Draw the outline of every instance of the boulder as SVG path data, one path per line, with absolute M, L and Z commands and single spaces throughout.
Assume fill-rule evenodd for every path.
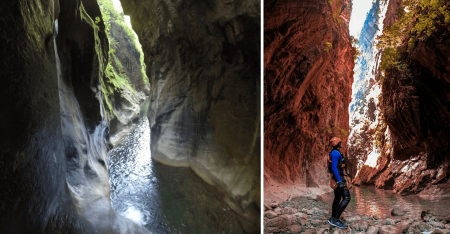
M 287 228 L 292 234 L 296 234 L 301 232 L 302 231 L 302 227 L 298 225 L 292 225 Z
M 379 230 L 379 234 L 388 234 L 401 233 L 401 232 L 396 226 L 388 225 L 383 225 L 385 226 L 381 226 Z
M 297 209 L 289 207 L 285 207 L 282 211 L 282 214 L 295 214 L 297 211 Z
M 307 214 L 303 213 L 297 213 L 293 215 L 297 217 L 297 219 L 305 219 L 305 220 L 309 218 Z
M 446 234 L 450 233 L 450 230 L 446 229 L 436 229 L 430 234 Z
M 367 231 L 366 233 L 369 234 L 378 234 L 379 230 L 379 227 L 374 226 L 370 226 Z
M 281 230 L 277 227 L 268 227 L 264 228 L 266 229 L 268 233 L 279 233 Z
M 385 222 L 386 225 L 395 225 L 395 221 L 393 219 L 387 218 Z
M 283 215 L 270 219 L 266 222 L 266 226 L 271 227 L 277 227 L 281 229 L 285 228 L 291 225 L 292 221 L 292 220 L 291 216 L 287 215 Z
M 393 207 L 395 208 L 391 211 L 391 215 L 394 216 L 402 216 L 406 214 L 406 211 L 403 210 L 399 207 Z
M 272 202 L 274 203 L 270 203 L 269 206 L 272 208 L 277 208 L 279 206 L 278 202 Z
M 265 216 L 270 219 L 271 219 L 275 217 L 279 215 L 275 212 L 273 211 L 267 211 L 266 213 L 265 211 Z

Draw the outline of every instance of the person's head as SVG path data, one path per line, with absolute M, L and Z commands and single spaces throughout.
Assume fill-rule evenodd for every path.
M 337 137 L 333 137 L 330 141 L 330 145 L 331 145 L 333 149 L 340 149 L 342 146 L 341 139 Z

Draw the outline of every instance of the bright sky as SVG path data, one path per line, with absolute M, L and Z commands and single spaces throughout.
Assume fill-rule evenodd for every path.
M 355 36 L 353 37 L 359 38 L 360 32 L 363 26 L 366 16 L 370 9 L 371 9 L 373 0 L 352 0 L 352 12 L 349 27 L 350 35 Z
M 119 13 L 122 13 L 123 12 L 123 8 L 122 8 L 120 0 L 112 0 L 115 10 Z M 126 24 L 127 24 L 130 29 L 132 29 L 130 18 L 130 16 L 124 15 L 124 19 Z M 137 36 L 135 33 L 136 37 L 137 39 Z
M 123 11 L 120 0 L 112 0 L 113 3 L 116 11 L 120 13 L 123 12 Z

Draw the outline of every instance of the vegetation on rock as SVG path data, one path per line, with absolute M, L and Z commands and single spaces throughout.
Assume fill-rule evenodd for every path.
M 399 61 L 401 53 L 410 51 L 414 46 L 417 41 L 423 41 L 431 35 L 436 30 L 436 26 L 449 23 L 450 19 L 450 2 L 447 0 L 403 0 L 402 4 L 402 8 L 397 9 L 398 21 L 391 26 L 385 28 L 382 35 L 377 37 L 378 43 L 376 48 L 384 50 L 380 66 L 380 68 L 384 75 L 386 68 L 392 66 L 401 69 L 403 68 Z
M 120 26 L 132 41 L 135 49 L 139 52 L 140 56 L 141 73 L 142 75 L 144 84 L 149 84 L 149 82 L 145 70 L 144 59 L 142 49 L 133 31 L 126 25 L 123 13 L 120 13 L 116 11 L 111 0 L 98 0 L 100 8 L 102 13 L 101 20 L 103 20 L 105 27 L 105 31 L 109 41 L 109 50 L 108 54 L 109 56 L 108 63 L 104 72 L 104 77 L 100 79 L 102 87 L 103 96 L 111 114 L 118 117 L 116 113 L 114 113 L 112 104 L 109 97 L 114 95 L 114 91 L 121 93 L 125 89 L 127 89 L 133 93 L 136 93 L 132 86 L 129 78 L 126 74 L 123 66 L 120 61 L 116 56 L 116 50 L 120 43 L 114 39 L 111 34 L 111 24 L 114 23 Z M 95 23 L 97 24 L 100 22 L 100 18 L 96 17 Z
M 324 50 L 328 53 L 332 47 L 332 44 L 330 42 L 326 42 L 325 45 L 325 46 Z

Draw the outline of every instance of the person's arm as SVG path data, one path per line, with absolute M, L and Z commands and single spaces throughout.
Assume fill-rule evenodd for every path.
M 340 154 L 338 152 L 334 151 L 331 153 L 331 157 L 332 161 L 331 166 L 333 173 L 337 180 L 337 182 L 341 181 L 337 167 L 338 162 L 340 157 Z

